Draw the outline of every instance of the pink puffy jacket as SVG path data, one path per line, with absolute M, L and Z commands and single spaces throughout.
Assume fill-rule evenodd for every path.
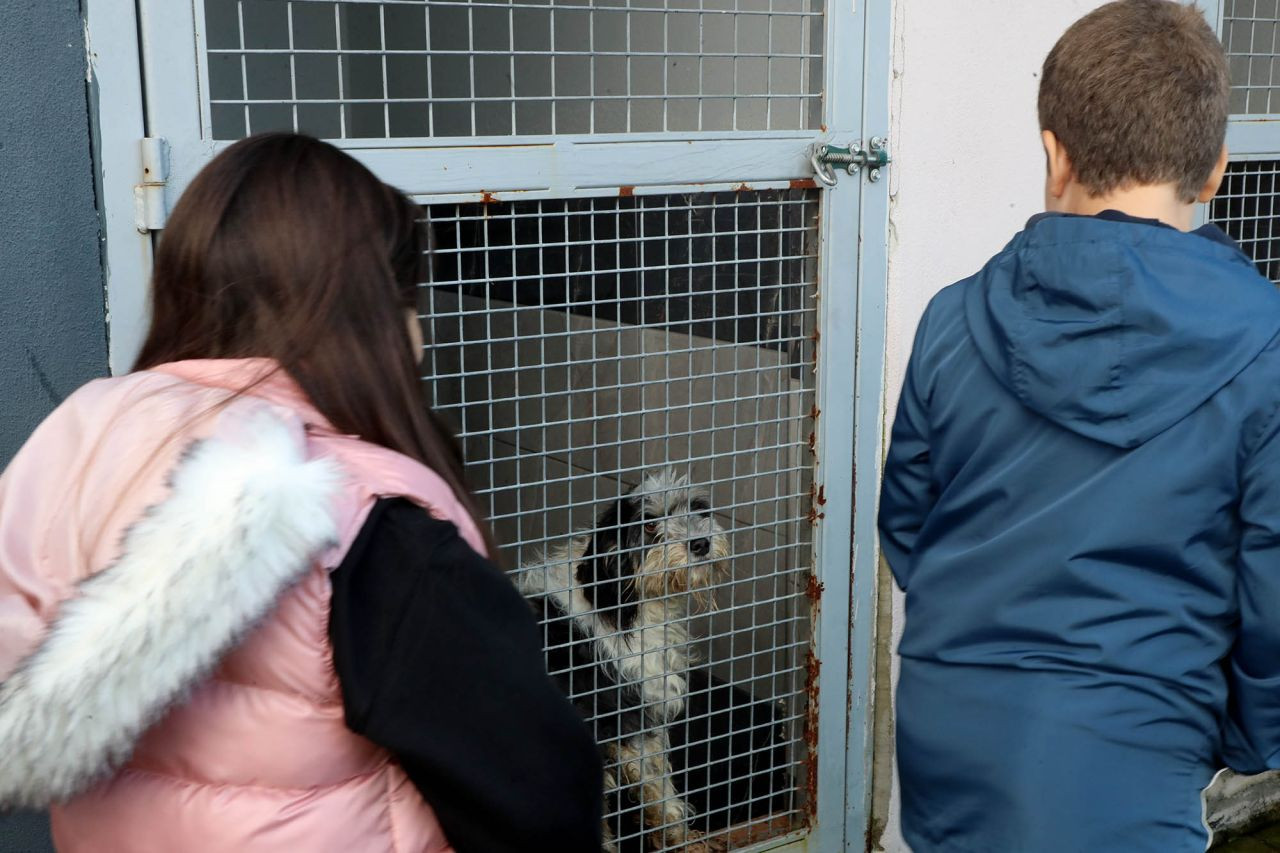
M 450 848 L 432 811 L 388 754 L 347 730 L 327 634 L 331 569 L 338 565 L 378 496 L 405 496 L 456 525 L 473 549 L 484 552 L 476 527 L 437 474 L 404 456 L 335 432 L 284 374 L 277 373 L 227 405 L 228 393 L 271 371 L 270 361 L 189 361 L 90 384 L 77 392 L 40 426 L 0 480 L 0 804 L 41 806 L 52 802 L 53 836 L 60 851 L 210 851 L 342 851 L 444 851 Z

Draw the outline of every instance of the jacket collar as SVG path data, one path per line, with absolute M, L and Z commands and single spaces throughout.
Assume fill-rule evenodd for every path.
M 241 359 L 195 359 L 167 363 L 151 369 L 155 372 L 170 375 L 185 381 L 209 387 L 243 393 L 292 410 L 301 419 L 305 427 L 313 431 L 337 432 L 329 421 L 314 405 L 300 386 L 273 358 L 245 358 Z
M 1026 224 L 1026 231 L 1045 219 L 1060 218 L 1094 219 L 1106 221 L 1145 225 L 1169 231 L 1178 232 L 1174 227 L 1157 219 L 1135 217 L 1118 210 L 1108 209 L 1092 216 L 1055 212 L 1044 212 L 1033 215 Z M 1204 238 L 1224 246 L 1243 256 L 1244 253 L 1237 241 L 1214 223 L 1208 223 L 1186 233 Z

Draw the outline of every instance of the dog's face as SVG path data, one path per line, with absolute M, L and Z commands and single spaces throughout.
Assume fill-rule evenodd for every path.
M 649 477 L 603 512 L 576 572 L 587 596 L 606 619 L 620 625 L 630 624 L 640 601 L 690 594 L 696 606 L 703 608 L 713 605 L 708 589 L 730 555 L 728 537 L 715 519 L 705 493 L 690 487 L 685 476 L 669 471 Z

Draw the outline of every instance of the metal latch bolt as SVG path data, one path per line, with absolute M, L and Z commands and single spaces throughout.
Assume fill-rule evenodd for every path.
M 854 175 L 863 168 L 868 168 L 868 181 L 876 182 L 881 178 L 881 170 L 891 164 L 887 140 L 881 137 L 873 137 L 867 149 L 863 149 L 861 141 L 856 141 L 847 148 L 828 144 L 815 145 L 811 153 L 811 162 L 818 180 L 828 187 L 834 187 L 838 181 L 834 168 L 842 168 L 850 175 Z

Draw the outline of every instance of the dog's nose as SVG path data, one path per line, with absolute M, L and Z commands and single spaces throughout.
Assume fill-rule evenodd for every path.
M 709 552 L 711 548 L 711 544 L 709 539 L 704 538 L 691 541 L 689 546 L 690 550 L 695 556 L 702 557 L 706 556 Z

